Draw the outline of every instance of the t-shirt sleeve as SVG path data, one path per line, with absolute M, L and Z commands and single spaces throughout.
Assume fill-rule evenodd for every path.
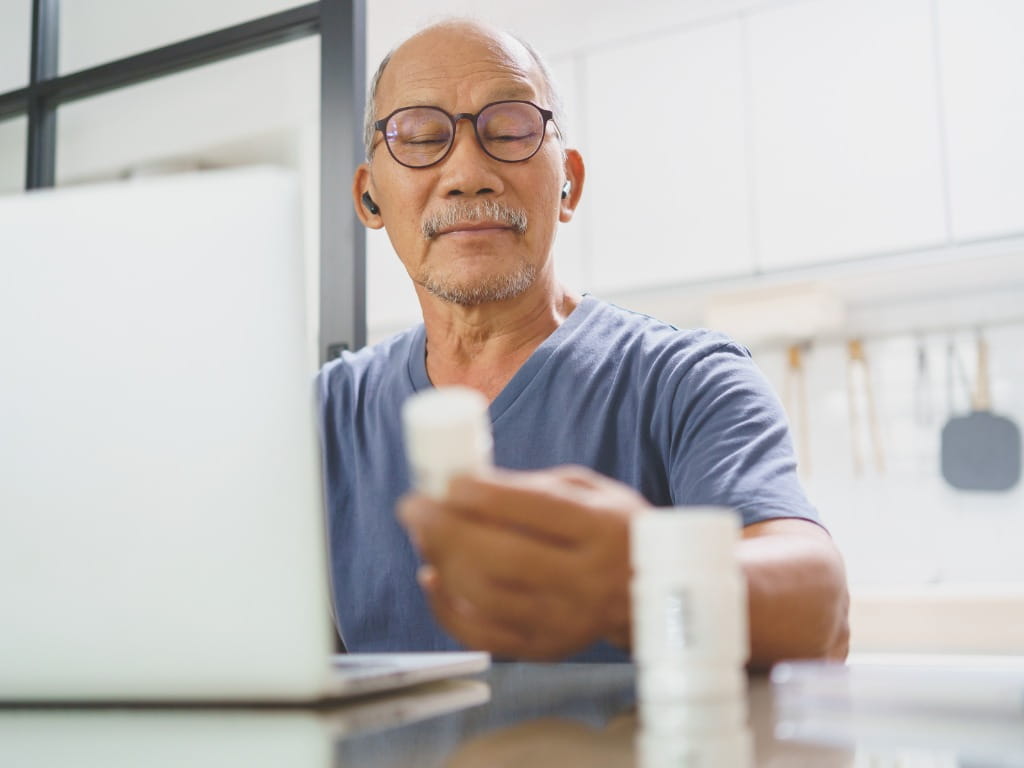
M 350 419 L 343 410 L 345 398 L 339 396 L 339 390 L 345 382 L 344 359 L 338 359 L 327 363 L 318 374 L 316 381 L 322 465 L 325 497 L 329 509 L 344 508 L 348 493 L 343 466 L 343 437 L 351 431 Z
M 808 500 L 798 478 L 796 460 L 786 418 L 780 403 L 764 376 L 744 349 L 727 341 L 717 345 L 681 370 L 674 382 L 670 422 L 673 426 L 668 469 L 674 505 L 725 505 L 741 512 L 744 526 L 774 518 L 804 518 L 821 525 L 820 515 Z

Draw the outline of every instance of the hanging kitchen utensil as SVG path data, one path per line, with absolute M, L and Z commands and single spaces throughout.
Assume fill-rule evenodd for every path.
M 1010 490 L 1019 482 L 1021 471 L 1021 434 L 1018 426 L 1008 418 L 994 414 L 992 409 L 989 375 L 988 344 L 979 332 L 977 343 L 977 372 L 970 413 L 962 416 L 950 416 L 941 433 L 941 469 L 943 477 L 952 487 L 962 490 L 998 492 Z
M 919 338 L 917 343 L 916 358 L 916 374 L 914 388 L 914 422 L 918 427 L 927 428 L 933 424 L 934 414 L 931 376 L 926 342 L 923 338 Z
M 958 353 L 955 339 L 951 336 L 947 341 L 946 369 L 946 390 L 948 418 L 953 417 L 957 412 L 957 397 L 955 380 L 958 376 L 964 394 L 966 398 L 965 410 L 970 408 L 971 396 L 971 384 L 965 368 Z
M 794 433 L 797 437 L 796 448 L 799 466 L 804 476 L 809 476 L 811 471 L 809 431 L 804 364 L 804 352 L 806 345 L 793 344 L 787 348 L 787 369 L 784 384 L 784 404 L 792 425 L 796 421 Z
M 849 411 L 852 454 L 855 474 L 859 476 L 864 472 L 864 453 L 861 442 L 860 419 L 857 404 L 857 392 L 862 388 L 866 410 L 868 431 L 871 440 L 874 463 L 877 471 L 881 474 L 885 469 L 884 457 L 867 358 L 861 340 L 856 339 L 848 341 L 848 389 L 847 396 Z M 857 386 L 859 378 L 862 386 Z

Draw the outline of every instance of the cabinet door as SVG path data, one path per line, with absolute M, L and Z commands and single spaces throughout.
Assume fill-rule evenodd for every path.
M 935 245 L 947 239 L 930 0 L 818 0 L 793 4 L 753 14 L 747 21 L 753 105 L 756 225 L 760 266 L 772 268 Z
M 590 266 L 594 289 L 609 292 L 743 272 L 751 270 L 746 160 L 742 114 L 742 61 L 739 23 L 734 20 L 671 34 L 591 54 L 587 60 L 583 87 L 588 177 L 581 209 L 589 235 Z
M 952 208 L 953 235 L 958 241 L 985 238 L 1013 232 L 1024 232 L 1024 41 L 1024 4 L 1018 0 L 940 0 L 938 22 Z

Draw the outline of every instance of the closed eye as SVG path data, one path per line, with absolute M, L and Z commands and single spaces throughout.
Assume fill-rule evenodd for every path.
M 423 138 L 404 139 L 404 143 L 408 145 L 422 145 L 443 144 L 447 143 L 447 138 L 433 138 L 425 137 Z
M 487 140 L 494 142 L 510 142 L 523 141 L 537 136 L 536 132 L 519 135 L 509 134 L 504 134 L 491 137 Z

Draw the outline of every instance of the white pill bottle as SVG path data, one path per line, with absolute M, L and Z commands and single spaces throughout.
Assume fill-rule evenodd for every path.
M 636 741 L 639 768 L 691 766 L 695 768 L 751 768 L 754 764 L 753 738 L 747 723 L 746 668 L 749 652 L 746 582 L 737 558 L 737 546 L 740 536 L 740 518 L 733 510 L 714 507 L 682 507 L 646 513 L 634 519 L 631 526 L 633 645 L 641 726 Z
M 409 397 L 403 404 L 402 415 L 406 453 L 411 470 L 413 487 L 425 494 L 438 499 L 446 495 L 450 479 L 455 475 L 483 469 L 493 464 L 493 443 L 488 401 L 480 392 L 460 385 L 425 390 Z
M 750 656 L 746 585 L 737 557 L 737 546 L 740 536 L 740 517 L 733 509 L 713 507 L 680 507 L 648 513 L 635 518 L 631 525 L 633 653 L 638 670 L 638 694 L 642 701 L 664 701 L 668 702 L 719 700 L 745 696 L 746 686 L 745 664 Z

